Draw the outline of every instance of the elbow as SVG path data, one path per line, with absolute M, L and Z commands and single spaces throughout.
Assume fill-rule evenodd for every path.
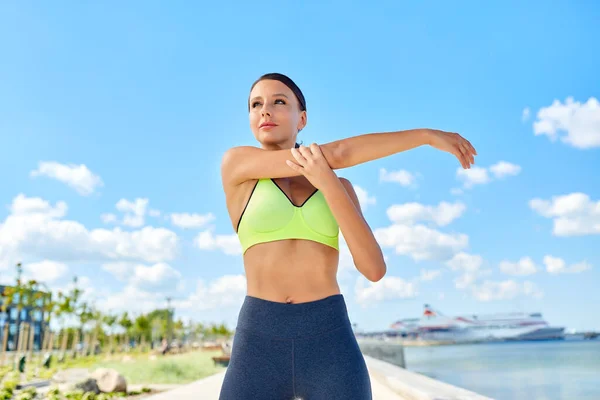
M 372 282 L 377 282 L 384 278 L 387 271 L 387 268 L 384 256 L 379 246 L 374 246 L 376 247 L 369 250 L 363 250 L 363 256 L 359 260 L 355 259 L 355 265 L 358 271 L 367 279 Z
M 380 267 L 376 268 L 374 272 L 372 272 L 371 277 L 366 279 L 368 279 L 373 282 L 377 282 L 381 280 L 385 276 L 387 269 L 384 263 L 382 267 Z
M 362 274 L 371 282 L 377 282 L 381 280 L 385 275 L 387 271 L 387 267 L 384 260 L 379 261 L 381 262 L 375 263 L 370 263 L 369 267 L 362 270 Z
M 329 153 L 328 162 L 331 169 L 341 169 L 347 167 L 345 162 L 348 158 L 348 148 L 347 144 L 343 141 L 339 141 L 329 144 L 331 145 L 331 149 Z

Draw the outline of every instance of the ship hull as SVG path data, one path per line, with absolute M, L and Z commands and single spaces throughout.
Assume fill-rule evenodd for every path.
M 419 319 L 413 319 L 401 320 L 396 323 L 405 337 L 416 339 L 432 341 L 448 341 L 456 343 L 467 342 L 498 341 L 509 341 L 550 340 L 565 339 L 564 327 L 549 326 L 540 313 L 524 314 L 526 313 L 497 314 L 482 316 L 475 315 L 451 317 L 445 316 L 426 305 L 425 314 Z

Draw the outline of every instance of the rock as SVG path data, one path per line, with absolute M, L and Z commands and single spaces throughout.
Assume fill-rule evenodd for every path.
M 95 379 L 99 389 L 103 392 L 107 393 L 114 392 L 127 392 L 127 383 L 124 377 L 115 370 L 106 368 L 100 368 L 91 373 L 91 378 Z
M 74 389 L 78 390 L 82 390 L 84 393 L 91 392 L 96 393 L 94 394 L 99 394 L 100 392 L 99 386 L 97 384 L 96 380 L 92 378 L 89 378 L 85 380 L 74 385 Z

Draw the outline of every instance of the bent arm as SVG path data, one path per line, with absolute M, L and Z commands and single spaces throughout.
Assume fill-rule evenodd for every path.
M 233 186 L 252 179 L 275 178 L 298 176 L 301 174 L 293 170 L 286 164 L 286 160 L 295 161 L 290 149 L 275 150 L 273 151 L 250 146 L 239 146 L 227 150 L 223 157 L 221 167 L 221 171 L 223 182 Z M 336 169 L 340 168 L 338 164 L 339 156 L 340 141 L 325 144 L 320 146 L 321 150 L 331 169 Z
M 333 184 L 329 185 L 323 190 L 323 194 L 335 218 L 338 222 L 341 231 L 347 244 L 353 259 L 356 268 L 364 277 L 373 282 L 376 282 L 382 279 L 386 273 L 387 268 L 382 251 L 362 213 L 358 198 L 351 183 L 345 178 L 333 179 Z
M 364 134 L 320 145 L 321 150 L 331 169 L 333 170 L 346 168 L 408 150 L 429 143 L 431 129 L 415 129 L 402 131 Z M 297 176 L 301 174 L 293 170 L 286 164 L 286 160 L 295 161 L 290 149 L 272 151 L 250 146 L 239 146 L 227 150 L 223 157 L 221 167 L 222 181 L 230 186 L 235 186 L 249 180 L 265 178 L 277 178 Z

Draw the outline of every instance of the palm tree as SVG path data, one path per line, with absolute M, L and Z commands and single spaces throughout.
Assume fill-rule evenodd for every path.
M 8 340 L 9 330 L 9 325 L 8 321 L 7 314 L 8 307 L 13 304 L 15 291 L 13 287 L 5 287 L 0 295 L 0 309 L 2 310 L 3 322 L 4 320 L 2 332 L 0 332 L 2 339 L 0 351 L 1 356 L 0 366 L 5 365 L 6 351 L 9 349 L 6 349 Z
M 65 357 L 68 345 L 69 334 L 66 325 L 66 317 L 73 314 L 72 298 L 69 295 L 65 294 L 60 290 L 58 293 L 56 317 L 60 319 L 61 330 L 62 332 L 62 342 L 60 346 L 61 354 L 61 358 Z
M 119 325 L 124 329 L 125 333 L 125 337 L 126 337 L 128 342 L 129 342 L 129 335 L 131 333 L 131 329 L 133 325 L 132 321 L 129 317 L 127 312 L 124 312 L 121 316 L 118 322 Z M 128 344 L 127 342 L 127 347 L 129 344 L 129 343 Z
M 114 333 L 113 328 L 114 326 L 117 322 L 117 316 L 109 313 L 109 314 L 103 316 L 103 321 L 108 327 L 109 332 L 110 336 L 109 353 L 111 354 L 113 353 L 114 337 Z

